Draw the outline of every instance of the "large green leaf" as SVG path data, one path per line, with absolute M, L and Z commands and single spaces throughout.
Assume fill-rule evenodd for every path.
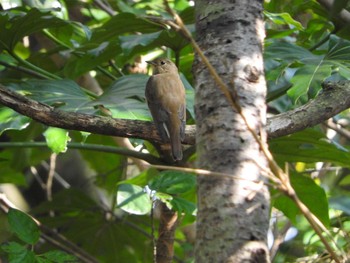
M 82 53 L 81 56 L 72 57 L 65 66 L 64 71 L 65 75 L 69 78 L 75 78 L 93 69 L 102 64 L 102 63 L 114 58 L 117 55 L 121 53 L 121 49 L 118 41 L 108 41 L 96 44 L 85 45 L 84 47 L 75 50 L 78 53 Z
M 148 194 L 144 191 L 142 187 L 136 185 L 128 184 L 122 184 L 118 186 L 117 199 L 117 206 L 125 211 L 129 213 L 138 215 L 142 215 L 146 214 L 150 212 L 152 208 L 152 202 Z
M 29 80 L 24 82 L 6 84 L 10 88 L 27 95 L 33 99 L 50 105 L 57 106 L 64 110 L 71 111 L 76 111 L 80 112 L 91 113 L 96 112 L 91 103 L 92 99 L 72 80 Z
M 31 217 L 25 213 L 21 211 L 16 209 L 10 208 L 8 214 L 8 219 L 11 231 L 13 231 L 20 239 L 28 244 L 34 245 L 34 244 L 38 242 L 40 234 L 39 229 L 37 225 Z
M 332 141 L 326 138 L 324 134 L 311 129 L 308 129 L 303 131 L 290 135 L 270 140 L 269 145 L 270 149 L 274 155 L 275 159 L 280 163 L 289 162 L 304 162 L 308 163 L 313 162 L 334 162 L 346 166 L 350 166 L 350 154 L 348 150 Z
M 0 12 L 0 50 L 4 49 L 8 50 L 12 50 L 18 41 L 22 40 L 23 37 L 39 31 L 46 28 L 66 26 L 68 22 L 51 15 L 49 12 L 42 12 L 37 9 L 33 8 L 27 11 L 22 9 L 20 9 Z
M 266 47 L 265 57 L 268 61 L 273 60 L 277 61 L 286 68 L 281 67 L 281 71 L 289 67 L 295 67 L 296 69 L 289 81 L 293 84 L 287 93 L 295 104 L 301 97 L 305 102 L 310 97 L 316 96 L 321 89 L 321 83 L 326 79 L 331 76 L 334 70 L 338 70 L 340 74 L 346 77 L 350 76 L 350 71 L 349 67 L 350 63 L 350 41 L 342 40 L 336 36 L 332 35 L 328 44 L 328 51 L 322 51 L 321 55 L 316 55 L 304 48 L 287 42 L 280 41 L 276 41 Z
M 290 176 L 290 180 L 293 187 L 296 193 L 299 198 L 309 209 L 325 226 L 329 226 L 329 220 L 328 201 L 324 190 L 318 185 L 310 178 L 300 175 L 301 174 L 292 173 Z M 283 195 L 281 195 L 274 199 L 273 200 L 273 206 L 281 211 L 294 223 L 296 223 L 296 216 L 301 213 L 295 203 L 289 198 Z
M 146 33 L 151 33 L 159 31 L 164 29 L 164 26 L 154 23 L 149 20 L 142 18 L 130 13 L 121 13 L 114 16 L 107 22 L 102 26 L 94 30 L 91 39 L 91 43 L 102 43 L 107 41 L 116 40 L 121 35 L 127 33 L 135 32 Z
M 155 48 L 156 46 L 157 45 L 150 45 L 156 41 L 157 40 L 162 32 L 163 31 L 159 31 L 159 32 L 150 33 L 146 34 L 140 34 L 134 35 L 120 36 L 120 38 L 121 46 L 123 50 L 125 55 L 129 55 L 133 50 L 137 49 L 139 54 L 140 53 L 141 53 L 141 48 L 144 47 L 148 46 L 149 48 Z M 142 52 L 144 52 L 143 48 Z
M 168 194 L 181 194 L 187 192 L 195 187 L 196 183 L 196 179 L 194 175 L 192 174 L 177 171 L 167 170 L 162 172 L 161 172 L 159 176 L 155 177 L 150 183 L 150 188 L 157 191 L 158 192 L 162 192 Z
M 112 112 L 112 116 L 116 118 L 131 119 L 135 119 L 150 120 L 150 114 L 147 106 L 144 100 L 144 94 L 146 83 L 149 77 L 150 76 L 144 75 L 128 75 L 120 78 L 116 81 L 97 99 L 95 103 L 104 105 L 106 107 Z
M 22 130 L 29 126 L 31 119 L 25 116 L 19 114 L 9 108 L 1 107 L 0 110 L 0 134 L 7 130 Z

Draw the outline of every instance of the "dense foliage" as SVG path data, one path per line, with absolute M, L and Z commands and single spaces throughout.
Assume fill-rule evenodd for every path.
M 63 235 L 100 262 L 152 262 L 154 232 L 157 227 L 157 219 L 151 219 L 156 200 L 161 200 L 181 214 L 181 223 L 176 231 L 175 254 L 178 261 L 191 262 L 194 242 L 187 227 L 195 221 L 195 175 L 176 171 L 158 171 L 153 168 L 144 170 L 125 155 L 119 154 L 116 141 L 111 137 L 76 131 L 68 131 L 43 125 L 6 107 L 0 107 L 0 184 L 15 184 L 24 197 L 19 200 L 12 196 L 14 190 L 6 191 L 5 187 L 0 188 L 14 203 L 45 225 Z M 31 7 L 19 1 L 3 1 L 0 16 L 0 83 L 33 99 L 67 111 L 110 116 L 124 119 L 151 120 L 144 96 L 144 89 L 148 76 L 145 61 L 161 55 L 173 58 L 179 66 L 186 89 L 187 100 L 188 124 L 196 123 L 193 111 L 194 97 L 191 69 L 194 54 L 189 42 L 164 22 L 171 17 L 165 11 L 161 1 L 108 1 L 109 6 L 100 1 L 33 1 Z M 347 6 L 347 0 L 338 1 L 330 11 L 316 1 L 294 0 L 282 1 L 273 0 L 265 2 L 266 33 L 265 60 L 269 110 L 273 115 L 304 105 L 321 91 L 321 83 L 327 80 L 335 81 L 350 78 L 350 37 L 348 24 L 337 17 L 338 12 Z M 349 173 L 350 154 L 347 138 L 322 124 L 310 129 L 269 141 L 270 148 L 282 168 L 287 162 L 292 184 L 300 198 L 328 229 L 337 243 L 330 243 L 339 251 L 349 249 L 350 212 Z M 314 259 L 326 256 L 324 247 L 293 202 L 271 187 L 272 201 L 270 242 L 274 262 L 296 261 L 300 257 Z M 1 256 L 12 259 L 16 262 L 63 262 L 74 257 L 60 251 L 47 239 L 39 243 L 40 233 L 46 230 L 35 225 L 31 218 L 18 210 L 11 209 L 8 214 L 0 213 L 0 232 Z M 194 7 L 186 0 L 176 0 L 170 3 L 194 34 Z M 156 154 L 155 148 L 148 142 L 131 138 L 134 149 Z M 347 129 L 350 114 L 346 111 L 334 117 L 332 121 L 343 125 L 338 129 Z M 66 246 L 65 241 L 52 233 L 52 237 Z M 187 162 L 192 167 L 196 159 L 194 154 Z M 90 145 L 100 145 L 93 152 Z

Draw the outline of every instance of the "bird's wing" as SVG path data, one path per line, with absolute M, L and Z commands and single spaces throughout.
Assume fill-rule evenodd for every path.
M 145 92 L 147 100 L 148 106 L 150 110 L 153 120 L 156 126 L 160 136 L 161 137 L 163 141 L 169 141 L 169 132 L 167 128 L 167 124 L 169 120 L 169 113 L 164 106 L 161 99 L 160 98 L 160 94 L 156 88 L 159 84 L 159 79 L 154 77 L 155 76 L 151 76 L 148 81 L 146 85 L 146 89 Z

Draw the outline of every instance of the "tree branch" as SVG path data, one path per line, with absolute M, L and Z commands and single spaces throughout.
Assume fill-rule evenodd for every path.
M 322 85 L 323 90 L 317 97 L 304 105 L 297 108 L 277 115 L 267 119 L 267 132 L 270 139 L 279 137 L 293 133 L 316 125 L 323 122 L 350 107 L 350 81 L 341 81 L 337 82 L 327 82 Z
M 104 135 L 143 139 L 156 142 L 161 142 L 154 125 L 150 122 L 134 120 L 114 119 L 109 117 L 98 116 L 72 112 L 66 112 L 28 98 L 8 89 L 0 84 L 0 103 L 14 110 L 19 113 L 46 125 L 71 130 L 76 130 L 89 132 Z M 338 82 L 328 82 L 323 85 L 323 91 L 314 99 L 302 106 L 290 111 L 268 118 L 266 130 L 270 139 L 279 137 L 294 133 L 318 124 L 343 111 L 350 108 L 350 81 L 342 81 Z M 195 125 L 187 125 L 184 143 L 190 145 L 195 144 Z

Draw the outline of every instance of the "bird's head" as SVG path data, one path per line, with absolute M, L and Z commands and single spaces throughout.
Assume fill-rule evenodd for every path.
M 154 70 L 153 72 L 154 76 L 155 74 L 170 73 L 178 73 L 178 70 L 176 66 L 170 59 L 164 58 L 158 58 L 152 61 L 145 61 L 149 64 L 152 65 Z

